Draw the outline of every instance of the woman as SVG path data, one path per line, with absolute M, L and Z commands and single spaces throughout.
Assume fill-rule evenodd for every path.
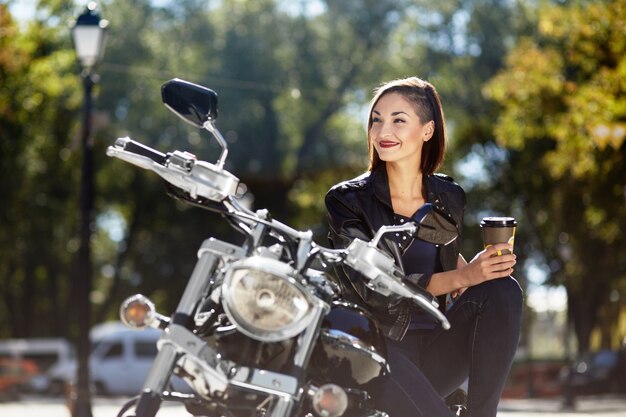
M 422 416 L 432 417 L 453 415 L 442 399 L 468 379 L 467 411 L 470 416 L 487 417 L 496 416 L 497 407 L 518 342 L 521 322 L 522 296 L 520 287 L 510 275 L 516 262 L 514 254 L 496 256 L 499 251 L 512 248 L 507 244 L 498 244 L 481 251 L 468 263 L 459 252 L 466 194 L 450 177 L 434 173 L 444 158 L 446 135 L 443 112 L 438 94 L 433 85 L 416 77 L 390 81 L 377 89 L 371 103 L 368 125 L 369 169 L 365 174 L 333 186 L 326 196 L 331 244 L 335 247 L 346 247 L 354 237 L 369 241 L 381 226 L 403 223 L 419 216 L 419 208 L 428 202 L 451 215 L 459 228 L 459 238 L 448 246 L 438 247 L 405 234 L 388 235 L 379 245 L 391 254 L 410 282 L 421 287 L 448 304 L 444 311 L 453 328 L 444 332 L 430 317 L 406 301 L 391 300 L 368 289 L 360 275 L 347 269 L 339 271 L 345 296 L 370 308 L 383 328 L 388 339 L 388 356 L 392 375 L 370 388 L 377 406 L 394 417 Z

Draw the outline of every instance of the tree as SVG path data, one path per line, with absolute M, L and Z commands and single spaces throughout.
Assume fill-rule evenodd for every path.
M 537 35 L 521 40 L 507 58 L 506 68 L 491 81 L 484 91 L 503 107 L 496 128 L 498 143 L 510 151 L 507 179 L 524 210 L 525 218 L 538 233 L 542 252 L 551 268 L 551 283 L 564 285 L 567 290 L 569 315 L 575 327 L 580 353 L 589 350 L 591 333 L 597 325 L 600 313 L 612 324 L 603 328 L 614 328 L 618 319 L 610 305 L 624 293 L 626 240 L 620 231 L 626 227 L 626 209 L 623 182 L 625 175 L 626 101 L 624 81 L 626 73 L 626 41 L 623 30 L 626 20 L 626 5 L 621 1 L 587 1 L 544 6 L 541 10 Z
M 68 335 L 66 318 L 69 310 L 69 287 L 67 279 L 72 267 L 72 254 L 76 249 L 76 224 L 68 214 L 78 212 L 74 191 L 77 187 L 78 143 L 74 141 L 73 121 L 80 103 L 80 81 L 73 71 L 74 58 L 67 41 L 42 21 L 32 21 L 25 30 L 21 30 L 11 15 L 5 3 L 0 8 L 0 84 L 0 173 L 3 179 L 0 185 L 0 192 L 5 202 L 0 210 L 0 249 L 3 258 L 0 263 L 1 289 L 0 335 L 22 337 L 50 332 L 60 335 Z M 48 322 L 41 322 L 40 317 L 49 317 Z

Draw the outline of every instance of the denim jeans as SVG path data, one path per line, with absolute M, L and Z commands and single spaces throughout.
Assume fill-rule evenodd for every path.
M 511 276 L 485 282 L 466 290 L 446 313 L 452 328 L 446 331 L 439 327 L 432 331 L 409 330 L 401 342 L 388 341 L 388 359 L 391 370 L 391 376 L 372 385 L 371 390 L 376 406 L 393 417 L 449 417 L 453 415 L 444 402 L 443 398 L 454 391 L 468 378 L 468 412 L 471 417 L 495 417 L 501 393 L 504 387 L 519 340 L 522 310 L 522 292 L 518 283 Z

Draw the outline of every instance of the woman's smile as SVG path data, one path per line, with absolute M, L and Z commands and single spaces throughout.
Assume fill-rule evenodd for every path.
M 392 148 L 396 146 L 399 146 L 400 144 L 399 142 L 388 140 L 380 140 L 379 142 L 378 140 L 378 145 L 382 148 Z

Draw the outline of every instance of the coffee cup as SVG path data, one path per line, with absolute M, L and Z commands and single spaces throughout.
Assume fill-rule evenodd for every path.
M 483 234 L 483 241 L 485 249 L 497 243 L 508 243 L 513 247 L 517 221 L 512 217 L 484 217 L 480 224 Z M 512 253 L 509 250 L 503 250 L 497 252 L 497 256 Z

